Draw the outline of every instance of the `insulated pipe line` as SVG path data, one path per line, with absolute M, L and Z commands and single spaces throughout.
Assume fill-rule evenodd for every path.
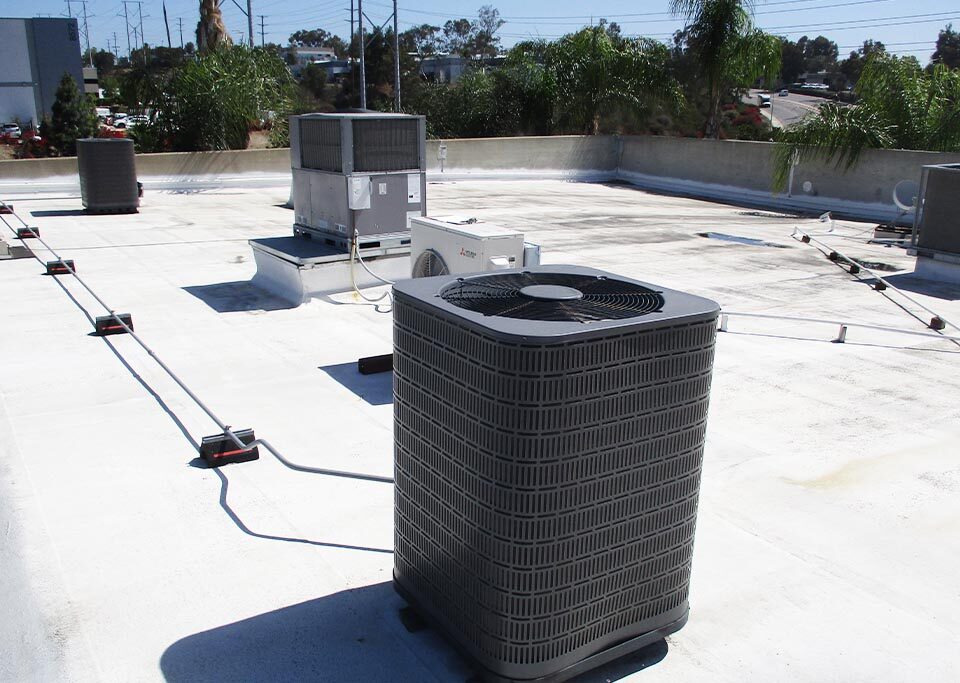
M 235 445 L 237 449 L 247 452 L 258 446 L 262 446 L 287 467 L 296 471 L 383 483 L 394 483 L 394 479 L 390 477 L 299 465 L 288 460 L 273 446 L 266 439 L 257 439 L 248 444 L 242 441 L 233 431 L 231 427 L 223 422 L 157 355 L 115 312 L 59 255 L 56 251 L 34 232 L 34 237 L 52 254 L 57 258 L 80 284 L 137 343 L 157 364 L 222 431 Z M 16 234 L 15 230 L 0 213 L 0 218 L 7 227 Z M 14 211 L 10 211 L 25 227 L 30 228 Z M 0 200 L 0 206 L 10 208 L 6 203 Z M 32 254 L 38 262 L 43 263 L 39 256 Z
M 886 288 L 892 289 L 905 299 L 927 312 L 946 325 L 960 331 L 960 326 L 950 321 L 904 292 L 886 280 L 874 270 L 862 265 L 861 263 L 813 237 L 808 233 L 795 226 L 792 236 L 796 240 L 798 233 L 802 236 L 799 241 L 807 243 L 814 243 L 823 247 L 831 253 L 853 265 L 856 265 L 858 269 L 869 273 Z M 860 279 L 859 274 L 855 272 L 854 275 Z
M 938 340 L 947 340 L 960 343 L 960 336 L 954 336 L 936 333 L 911 330 L 887 326 L 808 317 L 726 311 L 720 313 L 719 331 L 724 332 L 729 331 L 727 317 L 735 317 L 778 320 L 840 326 L 840 328 L 859 328 L 928 338 Z

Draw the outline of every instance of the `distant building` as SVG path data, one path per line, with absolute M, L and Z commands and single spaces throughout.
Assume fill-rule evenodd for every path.
M 85 94 L 91 94 L 97 97 L 101 97 L 101 92 L 99 87 L 98 72 L 95 67 L 85 66 L 82 68 L 83 78 L 83 85 Z
M 321 63 L 337 61 L 337 56 L 334 48 L 324 47 L 298 47 L 293 46 L 282 49 L 282 56 L 289 66 L 291 71 L 295 77 L 299 77 L 302 69 L 309 64 Z
M 428 57 L 424 59 L 421 65 L 421 74 L 431 80 L 444 83 L 455 83 L 466 68 L 468 62 L 458 55 L 437 55 L 439 56 Z
M 0 122 L 18 121 L 27 125 L 38 125 L 42 118 L 50 114 L 59 82 L 65 72 L 70 74 L 81 89 L 85 86 L 77 21 L 71 18 L 0 18 Z
M 475 57 L 467 60 L 460 56 L 447 54 L 428 57 L 423 60 L 420 71 L 423 76 L 432 81 L 446 83 L 455 83 L 468 68 L 481 68 L 485 70 L 500 68 L 505 58 L 504 54 L 493 57 Z

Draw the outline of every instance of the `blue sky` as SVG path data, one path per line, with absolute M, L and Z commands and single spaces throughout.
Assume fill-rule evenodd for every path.
M 892 52 L 916 55 L 925 64 L 929 59 L 939 30 L 949 22 L 960 28 L 960 5 L 956 1 L 934 0 L 774 0 L 755 3 L 756 22 L 764 29 L 796 39 L 803 35 L 824 35 L 838 43 L 842 57 L 868 38 L 883 41 Z M 603 18 L 620 23 L 625 33 L 666 40 L 682 23 L 669 15 L 668 0 L 641 2 L 610 0 L 588 3 L 575 0 L 505 0 L 491 2 L 508 22 L 499 31 L 505 47 L 530 36 L 551 39 Z M 253 0 L 256 40 L 260 43 L 260 14 L 264 15 L 266 42 L 286 43 L 289 34 L 298 29 L 321 27 L 344 36 L 349 34 L 350 0 Z M 400 30 L 422 23 L 441 25 L 445 20 L 464 16 L 473 18 L 483 1 L 445 0 L 399 1 Z M 120 54 L 126 53 L 126 33 L 121 0 L 87 0 L 91 45 L 106 49 L 116 33 Z M 179 26 L 182 20 L 184 42 L 192 40 L 198 16 L 199 0 L 166 0 L 173 45 L 180 44 Z M 0 16 L 66 16 L 66 0 L 36 0 L 30 4 L 0 0 Z M 149 44 L 166 44 L 161 0 L 144 0 L 142 6 L 145 39 Z M 234 40 L 247 33 L 246 18 L 231 0 L 223 0 L 224 19 Z M 381 23 L 391 15 L 391 0 L 364 0 L 364 12 L 371 20 Z M 78 0 L 71 0 L 75 16 L 83 10 Z M 137 4 L 127 4 L 131 17 L 136 16 Z M 247 0 L 235 0 L 245 7 Z

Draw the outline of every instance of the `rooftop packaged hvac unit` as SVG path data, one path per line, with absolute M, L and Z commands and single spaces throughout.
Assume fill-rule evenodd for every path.
M 139 205 L 139 197 L 135 164 L 134 141 L 129 139 L 103 138 L 77 139 L 77 157 L 83 208 L 89 212 L 96 213 L 136 213 Z
M 520 268 L 523 264 L 524 254 L 524 239 L 521 233 L 471 219 L 462 221 L 455 218 L 439 219 L 423 217 L 411 218 L 411 252 L 412 278 L 452 274 L 460 274 Z
M 409 244 L 409 217 L 425 215 L 426 204 L 425 117 L 383 113 L 351 113 L 347 114 L 311 114 L 290 117 L 290 125 L 295 233 L 320 237 L 337 246 L 348 248 L 355 231 L 360 235 L 362 245 L 387 246 L 391 244 Z
M 718 309 L 715 302 L 587 268 L 552 266 L 460 278 L 451 276 L 408 280 L 395 284 L 394 331 L 395 413 L 395 586 L 398 592 L 480 666 L 484 676 L 514 680 L 563 680 L 649 644 L 682 627 L 687 618 L 691 560 Z

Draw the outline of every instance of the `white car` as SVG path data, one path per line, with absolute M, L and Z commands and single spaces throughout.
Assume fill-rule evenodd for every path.
M 22 136 L 22 131 L 19 125 L 15 123 L 5 123 L 0 130 L 0 137 L 7 137 L 13 139 L 18 139 Z
M 127 117 L 125 121 L 126 127 L 131 127 L 136 125 L 140 125 L 144 124 L 149 123 L 149 119 L 147 116 L 139 115 L 133 115 Z

